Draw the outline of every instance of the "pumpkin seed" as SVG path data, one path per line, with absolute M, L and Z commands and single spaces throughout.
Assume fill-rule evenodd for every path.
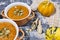
M 6 30 L 5 35 L 9 34 L 11 32 L 8 30 Z
M 4 35 L 3 34 L 1 30 L 0 32 L 0 36 Z
M 6 25 L 3 29 L 2 27 L 2 30 L 7 30 Z
M 23 14 L 23 10 L 18 10 L 18 9 L 14 11 L 14 14 L 18 16 L 21 16 Z

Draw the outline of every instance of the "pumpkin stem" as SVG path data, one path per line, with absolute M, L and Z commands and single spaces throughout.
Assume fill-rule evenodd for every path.
M 48 1 L 47 5 L 49 5 L 50 2 Z
M 47 5 L 49 5 L 50 1 L 48 0 L 43 0 L 48 2 Z
M 48 0 L 43 0 L 46 1 L 50 1 Z

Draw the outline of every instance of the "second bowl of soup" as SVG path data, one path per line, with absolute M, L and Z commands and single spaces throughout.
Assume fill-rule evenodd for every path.
M 18 36 L 18 32 L 19 30 L 17 24 L 11 20 L 5 19 L 0 19 L 0 40 L 16 40 L 17 36 Z

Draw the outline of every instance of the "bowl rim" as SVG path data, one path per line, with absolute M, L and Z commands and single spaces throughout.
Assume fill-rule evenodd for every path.
M 4 12 L 5 16 L 9 19 L 12 19 L 8 17 L 7 13 L 10 8 L 17 5 L 21 5 L 26 7 L 29 11 L 29 13 L 25 18 L 19 19 L 13 19 L 11 20 L 17 21 L 25 19 L 31 14 L 31 9 L 29 5 L 25 3 L 21 2 L 16 2 L 9 4 L 6 8 L 5 6 Z
M 14 21 L 7 19 L 0 19 L 0 22 L 8 22 L 12 24 L 12 26 L 13 24 L 16 29 L 16 34 L 14 40 L 16 40 L 17 36 L 18 38 L 19 29 L 17 25 Z

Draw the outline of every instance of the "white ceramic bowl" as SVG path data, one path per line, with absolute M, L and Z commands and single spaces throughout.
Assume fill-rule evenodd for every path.
M 14 39 L 15 40 L 17 40 L 15 39 L 19 36 L 18 35 L 19 30 L 17 25 L 14 21 L 7 19 L 0 19 L 0 22 L 8 22 L 12 24 L 12 26 L 13 24 L 16 29 L 16 35 Z
M 24 18 L 18 20 L 22 20 L 28 17 L 30 15 L 31 11 L 31 9 L 29 5 L 25 3 L 21 2 L 14 2 L 16 3 L 12 3 L 7 6 L 4 10 L 4 15 L 9 19 L 10 19 L 7 15 L 8 10 L 12 7 L 17 5 L 21 5 L 26 7 L 29 11 L 29 12 L 28 16 L 27 16 Z M 14 19 L 13 18 L 13 20 L 14 20 Z M 16 20 L 16 19 L 15 18 L 15 20 Z

